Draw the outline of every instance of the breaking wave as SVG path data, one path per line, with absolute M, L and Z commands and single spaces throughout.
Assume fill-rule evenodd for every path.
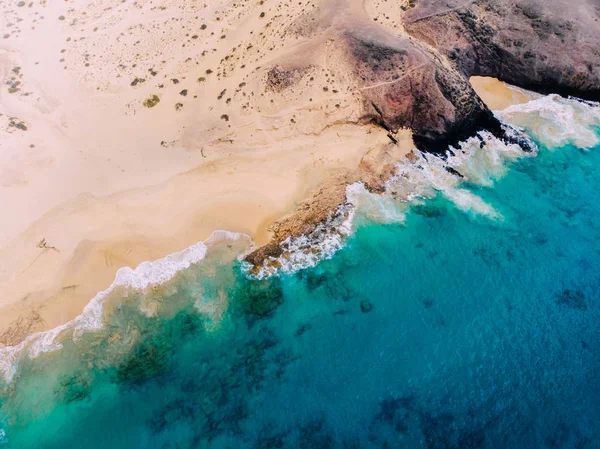
M 504 110 L 495 112 L 499 119 L 512 124 L 526 129 L 531 136 L 547 148 L 560 147 L 571 145 L 584 149 L 596 146 L 600 140 L 594 128 L 600 127 L 600 104 L 571 98 L 567 99 L 556 95 L 548 95 L 524 104 L 511 106 Z
M 243 263 L 242 268 L 251 278 L 264 279 L 273 275 L 290 274 L 300 270 L 316 266 L 320 261 L 330 258 L 343 247 L 346 239 L 352 234 L 355 211 L 354 207 L 350 202 L 340 206 L 330 214 L 327 220 L 317 226 L 311 233 L 294 237 L 289 237 L 280 244 L 284 254 L 276 258 L 268 256 L 256 271 L 251 274 L 252 265 L 247 262 Z
M 185 249 L 152 262 L 143 262 L 134 269 L 127 267 L 120 268 L 117 272 L 114 281 L 107 289 L 100 292 L 87 304 L 82 313 L 69 322 L 49 330 L 32 334 L 19 344 L 14 346 L 0 348 L 0 371 L 8 383 L 14 376 L 19 359 L 26 354 L 33 359 L 43 353 L 55 351 L 62 348 L 62 341 L 70 335 L 75 340 L 84 332 L 102 329 L 104 324 L 103 316 L 104 302 L 111 294 L 118 293 L 125 297 L 133 291 L 141 292 L 155 286 L 163 284 L 175 277 L 178 273 L 194 264 L 200 263 L 205 257 L 210 247 L 224 240 L 252 239 L 243 234 L 232 233 L 227 231 L 214 231 L 209 238 Z
M 361 182 L 347 186 L 346 203 L 338 208 L 328 219 L 309 234 L 296 237 L 288 237 L 281 245 L 284 253 L 277 257 L 267 257 L 252 276 L 261 279 L 274 275 L 289 274 L 317 265 L 321 261 L 330 258 L 343 247 L 346 240 L 361 223 L 374 222 L 385 224 L 404 222 L 408 209 L 440 194 L 455 204 L 459 209 L 495 219 L 502 217 L 479 197 L 463 187 L 463 184 L 490 186 L 508 170 L 507 162 L 529 155 L 519 145 L 505 143 L 485 131 L 478 135 L 460 144 L 459 148 L 450 150 L 443 156 L 424 154 L 415 150 L 411 158 L 396 165 L 395 175 L 386 182 L 384 193 L 371 193 Z M 252 267 L 248 264 L 244 266 L 249 273 Z
M 369 192 L 363 183 L 348 185 L 346 195 L 347 201 L 310 234 L 286 239 L 282 244 L 283 254 L 276 258 L 268 257 L 252 276 L 261 279 L 274 275 L 289 274 L 317 265 L 322 260 L 329 259 L 344 246 L 345 241 L 362 222 L 393 223 L 403 223 L 411 206 L 423 204 L 425 200 L 441 195 L 461 210 L 495 220 L 503 220 L 501 214 L 466 187 L 471 186 L 490 187 L 507 173 L 511 163 L 521 158 L 535 156 L 538 150 L 537 141 L 546 148 L 566 146 L 570 144 L 582 149 L 590 148 L 600 143 L 594 128 L 600 127 L 600 105 L 571 98 L 566 99 L 556 95 L 549 95 L 520 105 L 516 105 L 495 113 L 503 123 L 508 138 L 506 142 L 484 131 L 459 144 L 458 148 L 449 148 L 445 155 L 426 154 L 414 150 L 410 158 L 397 164 L 395 174 L 385 184 L 385 191 L 381 194 Z M 246 265 L 247 273 L 253 267 Z M 532 149 L 527 153 L 523 148 Z

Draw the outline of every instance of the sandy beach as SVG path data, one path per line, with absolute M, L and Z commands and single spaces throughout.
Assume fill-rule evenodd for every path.
M 113 4 L 109 1 L 20 4 L 1 0 L 0 28 L 7 31 L 0 41 L 0 201 L 4 219 L 0 223 L 0 345 L 14 345 L 30 333 L 51 328 L 76 317 L 94 294 L 110 285 L 118 268 L 165 256 L 207 238 L 216 229 L 246 233 L 259 245 L 269 240 L 269 225 L 290 211 L 324 181 L 335 176 L 356 171 L 364 157 L 392 145 L 383 128 L 360 122 L 360 105 L 351 83 L 343 84 L 343 63 L 329 57 L 327 53 L 310 55 L 315 62 L 307 87 L 283 94 L 261 88 L 265 75 L 263 64 L 292 64 L 296 49 L 287 40 L 285 46 L 273 30 L 290 18 L 277 16 L 275 9 L 257 4 L 232 5 L 218 1 L 208 6 L 191 3 L 181 6 L 168 1 Z M 492 110 L 527 101 L 528 96 L 495 80 L 477 78 L 471 82 Z M 394 155 L 401 157 L 413 148 L 410 131 L 400 131 Z M 341 86 L 335 89 L 321 87 L 333 79 Z
M 512 86 L 493 78 L 475 76 L 470 78 L 470 82 L 477 93 L 491 110 L 502 110 L 507 108 L 512 105 L 522 104 L 537 98 L 541 97 L 541 95 Z
M 118 268 L 162 257 L 204 239 L 216 228 L 246 233 L 259 244 L 268 241 L 268 225 L 285 214 L 328 177 L 356 169 L 369 150 L 390 142 L 383 130 L 374 126 L 360 126 L 347 120 L 337 123 L 338 100 L 316 86 L 308 104 L 291 111 L 266 99 L 253 100 L 253 111 L 248 112 L 241 100 L 224 98 L 226 89 L 233 94 L 260 62 L 260 56 L 250 59 L 252 66 L 227 76 L 205 73 L 218 67 L 233 45 L 245 44 L 250 28 L 265 28 L 259 12 L 250 7 L 241 17 L 215 6 L 178 8 L 165 1 L 163 7 L 144 2 L 114 6 L 108 2 L 19 6 L 2 1 L 3 29 L 11 30 L 0 44 L 0 71 L 4 82 L 0 94 L 1 147 L 0 154 L 0 202 L 4 215 L 0 235 L 0 344 L 13 345 L 30 332 L 51 328 L 75 317 L 95 293 L 110 285 Z M 156 94 L 161 100 L 154 107 L 145 107 L 143 102 Z M 405 137 L 405 151 L 412 149 L 409 132 Z M 208 19 L 200 27 L 198 14 Z

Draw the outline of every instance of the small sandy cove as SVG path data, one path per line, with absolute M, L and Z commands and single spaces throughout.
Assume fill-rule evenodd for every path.
M 356 169 L 367 152 L 390 144 L 385 131 L 374 126 L 363 126 L 337 118 L 352 116 L 352 95 L 346 95 L 346 102 L 318 87 L 303 93 L 306 102 L 275 102 L 257 88 L 262 66 L 280 57 L 263 32 L 278 23 L 265 21 L 276 9 L 276 4 L 223 2 L 123 1 L 47 1 L 26 2 L 0 0 L 0 185 L 0 346 L 16 344 L 29 333 L 51 328 L 75 317 L 95 294 L 109 286 L 119 268 L 162 257 L 207 238 L 216 228 L 249 234 L 259 245 L 269 240 L 268 225 L 292 209 L 326 178 Z M 474 85 L 493 109 L 527 101 L 527 96 L 494 80 L 476 79 Z M 402 155 L 413 149 L 409 131 L 399 134 Z M 323 56 L 321 71 L 336 63 Z M 245 57 L 235 56 L 235 49 L 245 49 Z

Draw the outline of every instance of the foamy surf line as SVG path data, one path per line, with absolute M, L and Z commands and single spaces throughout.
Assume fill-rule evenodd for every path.
M 600 103 L 596 103 L 572 98 L 567 99 L 556 95 L 549 95 L 523 104 L 511 106 L 501 111 L 495 112 L 499 119 L 512 125 L 523 128 L 538 141 L 548 148 L 565 146 L 570 144 L 582 149 L 588 149 L 599 144 L 600 140 L 594 128 L 600 126 Z
M 495 220 L 503 220 L 501 214 L 468 189 L 464 188 L 464 184 L 490 187 L 507 173 L 510 163 L 522 158 L 537 155 L 538 147 L 529 135 L 548 148 L 572 145 L 585 150 L 599 144 L 600 140 L 593 128 L 600 127 L 600 104 L 582 101 L 578 99 L 566 99 L 557 95 L 548 95 L 495 113 L 504 124 L 506 133 L 515 142 L 522 142 L 534 152 L 526 152 L 516 143 L 504 142 L 485 131 L 459 144 L 458 148 L 449 148 L 444 157 L 413 151 L 414 159 L 397 163 L 395 175 L 386 182 L 383 194 L 370 193 L 361 182 L 347 186 L 346 201 L 310 234 L 287 238 L 282 244 L 283 254 L 277 258 L 269 257 L 249 276 L 258 279 L 292 273 L 315 266 L 321 261 L 329 259 L 344 246 L 345 242 L 360 224 L 361 219 L 382 224 L 403 222 L 409 208 L 439 194 L 454 204 L 458 209 Z M 246 264 L 245 269 L 249 274 L 252 267 Z
M 83 332 L 100 330 L 104 327 L 103 316 L 103 307 L 105 299 L 119 288 L 131 289 L 141 292 L 150 287 L 163 284 L 174 278 L 178 273 L 203 260 L 206 256 L 209 247 L 225 240 L 247 239 L 251 243 L 251 238 L 244 234 L 225 231 L 214 231 L 209 238 L 185 249 L 152 262 L 147 261 L 140 264 L 134 269 L 127 267 L 120 268 L 117 272 L 113 283 L 106 289 L 98 293 L 85 307 L 82 313 L 69 322 L 49 330 L 30 335 L 18 345 L 0 348 L 0 369 L 6 381 L 10 382 L 16 372 L 20 358 L 27 355 L 33 359 L 41 354 L 58 350 L 63 347 L 59 337 L 67 338 L 69 331 L 75 341 Z
M 527 155 L 518 144 L 506 144 L 485 131 L 478 136 L 461 143 L 458 149 L 449 150 L 445 157 L 422 153 L 415 150 L 413 158 L 396 164 L 396 174 L 385 183 L 384 193 L 370 193 L 363 183 L 358 182 L 347 186 L 345 203 L 332 212 L 327 220 L 320 224 L 309 234 L 286 238 L 281 244 L 283 254 L 277 257 L 267 257 L 256 271 L 249 263 L 243 267 L 250 277 L 261 279 L 286 274 L 292 274 L 301 270 L 314 267 L 321 261 L 329 259 L 342 248 L 347 240 L 363 222 L 386 224 L 404 222 L 408 210 L 411 206 L 418 205 L 440 193 L 462 210 L 494 219 L 501 219 L 500 214 L 476 195 L 461 186 L 465 182 L 489 187 L 507 171 L 507 162 Z M 536 147 L 531 141 L 530 147 Z

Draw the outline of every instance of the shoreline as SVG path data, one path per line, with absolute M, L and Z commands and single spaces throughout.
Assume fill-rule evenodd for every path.
M 0 251 L 0 265 L 2 272 L 0 294 L 4 299 L 0 321 L 1 338 L 5 345 L 10 345 L 30 333 L 53 328 L 75 317 L 96 293 L 111 283 L 118 269 L 124 266 L 136 266 L 144 261 L 154 260 L 184 249 L 207 238 L 216 228 L 249 235 L 259 245 L 271 240 L 267 227 L 278 218 L 289 212 L 327 177 L 348 173 L 360 163 L 366 144 L 376 143 L 378 131 L 374 128 L 369 136 L 362 127 L 348 125 L 329 129 L 317 138 L 310 138 L 310 144 L 321 149 L 320 159 L 297 151 L 279 151 L 274 147 L 263 149 L 245 157 L 227 158 L 176 176 L 163 184 L 119 193 L 103 198 L 84 195 L 50 211 Z M 334 140 L 338 135 L 343 137 L 343 146 Z M 383 133 L 379 140 L 387 139 Z M 323 161 L 328 156 L 332 162 Z M 235 172 L 230 171 L 235 162 Z
M 201 263 L 207 256 L 212 247 L 227 241 L 227 252 L 233 249 L 241 259 L 252 249 L 254 243 L 247 235 L 225 231 L 214 231 L 209 238 L 152 262 L 143 262 L 134 269 L 121 267 L 109 287 L 96 293 L 79 314 L 72 319 L 53 328 L 29 334 L 17 344 L 0 348 L 0 368 L 9 382 L 14 373 L 15 363 L 26 351 L 32 358 L 44 352 L 52 352 L 62 347 L 61 339 L 68 335 L 75 339 L 84 331 L 103 328 L 103 300 L 116 291 L 122 299 L 127 297 L 131 289 L 142 292 L 168 287 L 168 283 L 191 265 Z M 435 156 L 432 161 L 417 153 L 406 157 L 408 165 L 404 166 L 398 165 L 399 172 L 391 175 L 390 182 L 401 182 L 397 186 L 384 192 L 397 200 L 412 202 L 411 197 L 427 198 L 435 191 L 439 191 L 459 208 L 496 218 L 493 207 L 481 202 L 477 196 L 466 198 L 463 190 L 459 195 L 462 173 L 469 173 L 471 166 L 470 158 L 479 159 L 482 148 L 485 154 L 490 153 L 489 165 L 485 171 L 490 179 L 480 178 L 476 172 L 474 182 L 484 185 L 505 173 L 505 163 L 529 155 L 519 144 L 503 142 L 488 131 L 484 137 L 491 147 L 484 148 L 476 138 L 469 139 L 460 156 L 451 156 L 447 160 Z M 347 189 L 348 200 L 353 210 L 343 223 L 332 224 L 332 228 L 323 230 L 336 240 L 342 235 L 349 236 L 353 227 L 352 222 L 354 214 L 362 203 L 372 201 L 377 194 L 365 189 L 365 181 L 361 181 L 361 185 L 353 184 L 359 189 Z M 306 262 L 296 259 L 300 264 L 286 273 L 312 266 L 315 254 L 303 254 Z M 544 111 L 548 103 L 557 100 L 549 95 L 533 102 Z M 521 110 L 530 112 L 528 104 L 523 109 L 507 107 L 506 113 L 513 114 Z M 573 141 L 574 146 L 585 148 L 595 143 Z M 322 258 L 328 258 L 341 247 L 342 239 L 332 253 L 324 253 Z M 406 182 L 414 182 L 413 189 L 405 190 Z M 431 170 L 440 175 L 438 179 L 431 179 Z M 576 113 L 586 115 L 588 111 L 576 109 Z M 566 124 L 558 120 L 557 130 Z M 388 222 L 389 217 L 382 217 L 382 223 Z M 422 173 L 421 162 L 427 169 Z M 314 236 L 306 234 L 309 241 Z M 321 241 L 319 236 L 319 243 L 333 244 Z M 455 169 L 454 174 L 448 167 Z M 367 195 L 362 199 L 358 198 L 362 195 Z M 574 137 L 567 135 L 567 140 Z M 376 210 L 371 210 L 370 215 Z
M 102 3 L 69 6 L 51 3 L 24 8 L 2 3 L 0 26 L 18 22 L 0 44 L 0 75 L 4 81 L 0 93 L 0 205 L 11 214 L 0 226 L 0 346 L 13 345 L 32 333 L 53 328 L 76 317 L 93 297 L 113 282 L 118 268 L 164 257 L 208 238 L 216 228 L 247 234 L 259 245 L 270 241 L 269 225 L 291 211 L 326 179 L 355 172 L 366 153 L 389 142 L 385 131 L 374 125 L 359 124 L 360 108 L 356 98 L 342 103 L 340 97 L 315 85 L 310 102 L 294 102 L 297 107 L 289 108 L 288 93 L 266 92 L 260 82 L 266 73 L 257 69 L 261 61 L 285 55 L 284 50 L 260 54 L 250 48 L 252 66 L 225 71 L 232 45 L 263 46 L 255 40 L 247 44 L 248 31 L 264 29 L 266 24 L 252 6 L 242 17 L 232 10 L 223 12 L 219 5 L 161 9 L 150 5 L 121 4 L 107 10 Z M 161 100 L 150 108 L 146 100 L 155 94 Z M 199 29 L 198 14 L 206 18 L 205 29 Z M 323 66 L 329 65 L 326 52 L 319 53 Z
M 75 318 L 95 295 L 112 283 L 119 267 L 134 267 L 145 261 L 153 261 L 189 247 L 207 238 L 216 228 L 249 235 L 258 248 L 270 242 L 272 234 L 267 229 L 301 204 L 313 201 L 315 197 L 311 192 L 326 192 L 327 207 L 318 207 L 325 214 L 344 201 L 345 194 L 331 195 L 331 185 L 344 186 L 373 175 L 377 168 L 381 171 L 410 152 L 412 144 L 409 131 L 398 133 L 401 145 L 391 145 L 380 128 L 373 126 L 343 125 L 327 129 L 310 143 L 324 148 L 333 136 L 343 136 L 343 149 L 353 144 L 357 147 L 345 167 L 323 167 L 320 174 L 314 173 L 315 159 L 310 171 L 298 175 L 297 185 L 290 191 L 289 179 L 285 179 L 288 190 L 285 194 L 265 202 L 264 185 L 259 189 L 249 189 L 245 192 L 235 191 L 220 201 L 204 203 L 208 192 L 171 209 L 176 197 L 186 191 L 190 185 L 210 185 L 211 181 L 205 177 L 209 171 L 215 193 L 223 187 L 221 178 L 231 162 L 227 158 L 176 176 L 162 185 L 121 192 L 103 199 L 85 195 L 51 211 L 31 226 L 10 245 L 0 250 L 0 264 L 13 259 L 7 255 L 21 253 L 25 270 L 15 280 L 0 284 L 0 293 L 14 301 L 0 307 L 4 314 L 0 319 L 1 341 L 4 346 L 12 346 L 33 333 L 52 329 Z M 247 169 L 253 173 L 238 174 L 240 181 L 236 187 L 263 181 L 270 176 L 260 169 L 252 156 L 248 156 Z M 478 92 L 482 97 L 512 94 L 515 90 L 501 82 L 487 80 Z M 64 228 L 86 230 L 81 236 L 66 243 L 57 238 Z M 150 219 L 163 214 L 171 214 L 189 225 L 173 228 L 173 222 Z M 40 234 L 45 236 L 47 249 L 34 246 Z M 122 231 L 123 222 L 136 229 L 146 229 L 139 233 Z M 114 229 L 106 229 L 107 216 L 115 219 Z M 266 190 L 275 191 L 285 185 L 280 180 Z M 510 99 L 517 105 L 526 99 L 525 94 Z M 275 163 L 271 173 L 279 171 L 283 165 Z M 261 150 L 266 155 L 275 155 L 272 149 Z M 97 222 L 97 229 L 88 229 L 91 222 Z M 324 217 L 317 215 L 313 219 L 316 224 Z M 322 189 L 325 178 L 330 186 Z M 362 165 L 362 172 L 351 169 Z M 397 154 L 389 155 L 388 149 L 393 149 Z M 147 216 L 147 211 L 153 209 L 155 213 Z M 331 152 L 339 151 L 339 143 Z M 58 240 L 57 251 L 52 248 Z M 286 152 L 281 157 L 290 157 Z M 27 245 L 30 251 L 23 251 Z
M 460 187 L 463 177 L 477 185 L 491 186 L 493 182 L 506 174 L 507 163 L 530 155 L 522 145 L 500 140 L 489 131 L 478 138 L 474 137 L 465 142 L 460 153 L 443 158 L 433 155 L 432 159 L 421 153 L 411 153 L 404 164 L 397 164 L 397 172 L 391 175 L 384 191 L 374 193 L 365 188 L 365 181 L 346 186 L 344 211 L 340 211 L 343 222 L 337 219 L 320 223 L 322 230 L 315 234 L 307 233 L 287 244 L 286 254 L 279 261 L 273 260 L 260 268 L 261 273 L 254 273 L 260 279 L 273 274 L 272 268 L 284 273 L 292 273 L 315 265 L 324 259 L 328 259 L 344 245 L 345 238 L 353 233 L 354 219 L 365 212 L 374 222 L 387 223 L 403 220 L 405 208 L 395 212 L 393 218 L 387 214 L 397 206 L 382 207 L 378 200 L 385 202 L 391 198 L 399 207 L 403 203 L 422 204 L 418 198 L 430 198 L 439 192 L 460 209 L 487 216 L 493 220 L 499 217 L 492 206 L 485 203 L 476 195 L 471 195 Z M 71 320 L 44 331 L 29 334 L 16 345 L 0 348 L 0 368 L 7 382 L 11 382 L 21 357 L 28 354 L 32 359 L 43 353 L 58 351 L 67 337 L 75 340 L 85 331 L 102 329 L 104 325 L 104 304 L 107 298 L 120 300 L 128 297 L 132 291 L 154 296 L 164 289 L 171 289 L 169 282 L 181 274 L 186 279 L 185 270 L 191 266 L 224 254 L 232 261 L 236 254 L 239 261 L 253 248 L 253 242 L 247 235 L 225 231 L 214 231 L 210 237 L 187 248 L 151 262 L 143 262 L 134 269 L 127 267 L 120 268 L 109 287 L 99 292 L 86 304 L 82 312 Z M 510 107 L 500 112 L 502 116 L 506 114 L 518 124 L 529 124 L 530 118 L 518 115 L 529 114 L 537 109 L 539 113 L 556 108 L 567 108 L 583 122 L 580 132 L 593 123 L 598 123 L 598 112 L 587 108 L 598 105 L 589 105 L 551 95 L 540 98 L 522 106 Z M 569 124 L 563 113 L 548 129 L 552 132 L 546 145 L 570 143 L 578 148 L 584 149 L 598 144 L 598 140 L 580 140 L 572 133 L 560 133 Z M 139 306 L 142 313 L 154 314 L 152 303 Z M 530 132 L 543 142 L 545 137 L 534 127 Z M 366 203 L 376 203 L 375 208 L 362 208 Z M 482 161 L 485 165 L 481 174 L 476 168 Z M 225 253 L 214 253 L 210 249 L 220 247 Z M 313 244 L 323 252 L 313 252 Z M 307 252 L 307 242 L 312 250 Z M 480 162 L 473 167 L 473 160 Z M 537 146 L 532 141 L 529 146 Z
M 107 288 L 96 293 L 77 316 L 66 322 L 49 329 L 39 331 L 28 335 L 15 345 L 0 348 L 0 372 L 4 373 L 5 382 L 10 382 L 16 371 L 16 363 L 26 352 L 33 359 L 43 353 L 56 351 L 62 348 L 61 340 L 68 331 L 73 339 L 77 338 L 84 332 L 92 330 L 101 330 L 104 326 L 104 303 L 114 295 L 118 297 L 126 298 L 131 290 L 146 292 L 150 289 L 158 289 L 177 277 L 179 273 L 194 265 L 202 263 L 212 249 L 227 241 L 228 251 L 240 252 L 253 241 L 246 235 L 220 230 L 216 230 L 206 239 L 182 250 L 150 262 L 144 261 L 133 269 L 129 267 L 122 267 L 118 269 L 114 280 Z
M 348 76 L 356 61 L 344 59 L 345 53 L 320 45 L 319 39 L 299 51 L 294 37 L 287 38 L 300 62 L 297 70 L 290 61 L 290 48 L 266 48 L 280 38 L 274 33 L 263 43 L 248 33 L 270 28 L 255 7 L 239 12 L 214 6 L 190 6 L 187 11 L 123 4 L 106 11 L 101 4 L 85 4 L 69 9 L 64 4 L 46 4 L 23 8 L 2 4 L 7 15 L 0 17 L 0 24 L 18 23 L 0 45 L 0 71 L 4 84 L 0 92 L 0 146 L 0 205 L 11 214 L 0 227 L 0 346 L 12 346 L 34 332 L 51 329 L 76 317 L 93 297 L 113 282 L 117 269 L 164 257 L 206 239 L 216 228 L 247 234 L 260 246 L 272 240 L 275 222 L 310 202 L 321 192 L 320 212 L 309 219 L 316 223 L 345 198 L 341 187 L 360 179 L 376 190 L 392 164 L 406 156 L 414 148 L 411 131 L 401 130 L 392 136 L 399 144 L 391 144 L 383 114 L 379 125 L 368 121 L 362 92 L 382 97 L 389 82 L 365 87 Z M 351 16 L 364 25 L 372 12 L 353 8 Z M 303 8 L 292 4 L 289 15 L 303 16 Z M 208 19 L 199 31 L 196 13 Z M 337 185 L 335 194 L 325 187 L 324 183 Z M 244 54 L 234 57 L 236 48 L 245 48 Z M 163 34 L 154 33 L 158 22 Z M 339 26 L 349 26 L 342 17 Z M 268 72 L 261 64 L 273 67 Z

